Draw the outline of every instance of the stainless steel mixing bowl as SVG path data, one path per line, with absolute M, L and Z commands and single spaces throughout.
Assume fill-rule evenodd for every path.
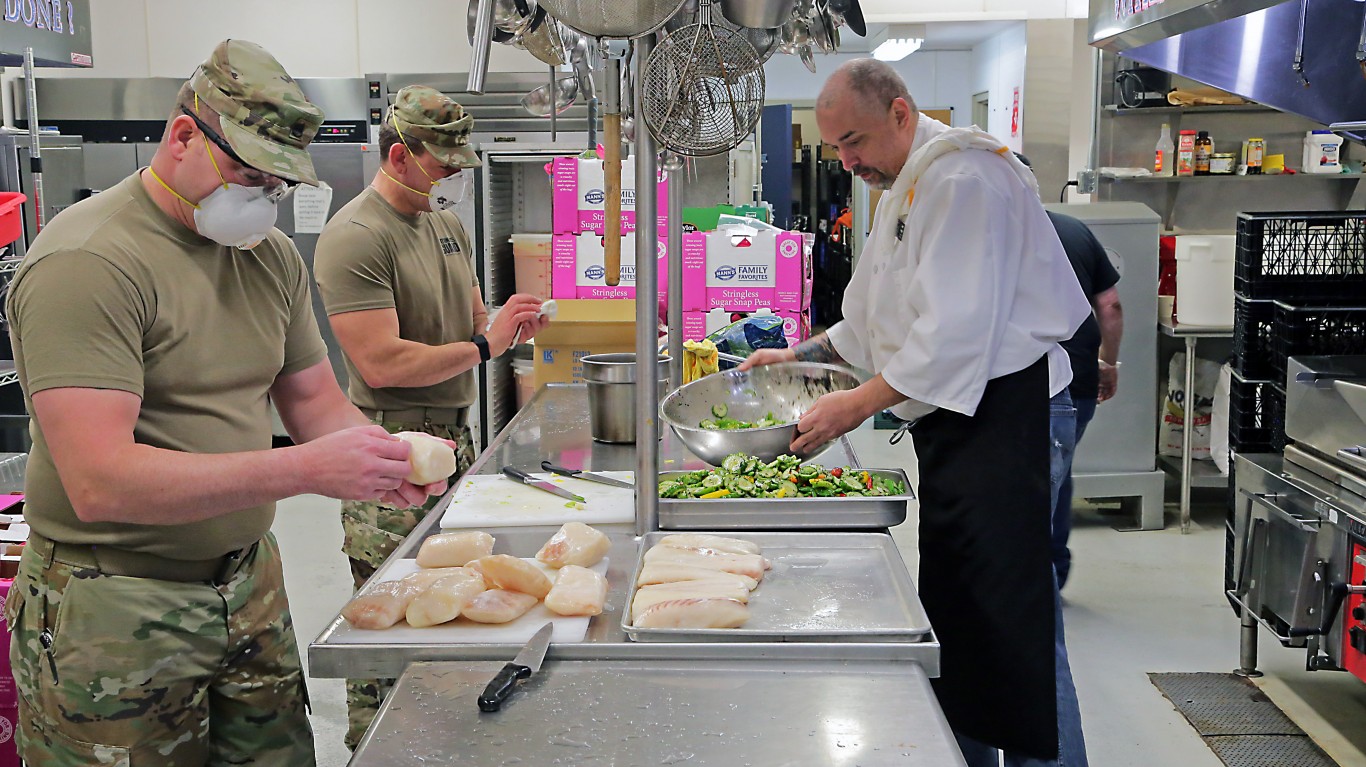
M 764 366 L 743 372 L 733 370 L 712 374 L 680 388 L 667 396 L 661 404 L 661 416 L 683 443 L 696 455 L 712 465 L 718 465 L 731 453 L 745 453 L 769 462 L 780 455 L 792 453 L 791 444 L 796 437 L 798 420 L 824 394 L 856 388 L 862 381 L 850 369 L 805 361 Z M 713 418 L 712 407 L 721 404 L 727 406 L 727 417 L 743 421 L 757 421 L 771 412 L 781 425 L 767 428 L 736 430 L 709 430 L 698 427 L 701 421 Z M 823 452 L 832 443 L 825 443 L 798 457 L 804 460 Z

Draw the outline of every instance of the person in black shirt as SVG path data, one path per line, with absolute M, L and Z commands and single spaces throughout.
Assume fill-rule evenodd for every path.
M 1064 214 L 1049 212 L 1049 216 L 1084 292 L 1092 304 L 1094 315 L 1086 320 L 1071 339 L 1060 344 L 1069 353 L 1073 374 L 1069 389 L 1076 411 L 1076 444 L 1080 444 L 1087 425 L 1094 415 L 1097 404 L 1113 397 L 1117 389 L 1118 370 L 1116 362 L 1123 330 L 1122 310 L 1116 285 L 1120 277 L 1100 242 L 1083 222 Z M 1059 491 L 1052 518 L 1052 556 L 1059 588 L 1068 580 L 1071 564 L 1071 554 L 1068 544 L 1071 527 L 1072 482 L 1070 468 Z

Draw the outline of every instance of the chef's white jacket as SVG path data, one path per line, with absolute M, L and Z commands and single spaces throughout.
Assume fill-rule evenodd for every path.
M 1070 363 L 1058 342 L 1070 338 L 1091 311 L 1036 191 L 1010 154 L 969 148 L 943 152 L 911 171 L 919 150 L 951 128 L 921 113 L 910 156 L 896 183 L 879 201 L 872 232 L 856 266 L 843 303 L 844 320 L 827 331 L 835 350 L 849 363 L 881 374 L 890 387 L 910 399 L 892 408 L 897 416 L 911 421 L 939 408 L 973 416 L 989 380 L 1022 370 L 1047 355 L 1051 395 L 1062 391 L 1071 380 Z M 909 207 L 905 204 L 912 176 L 917 174 Z

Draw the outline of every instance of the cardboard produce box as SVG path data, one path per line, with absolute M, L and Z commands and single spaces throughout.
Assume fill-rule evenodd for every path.
M 807 287 L 809 257 L 804 247 L 801 233 L 762 231 L 748 237 L 724 231 L 686 233 L 683 238 L 684 310 L 756 311 L 765 308 L 798 312 L 808 308 L 810 291 Z
M 553 239 L 551 269 L 551 297 L 557 300 L 564 299 L 635 299 L 636 242 L 634 233 L 622 238 L 620 283 L 616 286 L 607 286 L 605 279 L 605 246 L 603 237 L 592 233 L 581 233 L 573 235 L 555 235 Z M 657 288 L 659 302 L 664 303 L 667 289 L 667 273 L 666 240 L 660 237 L 657 241 Z
M 582 231 L 591 231 L 602 236 L 606 226 L 605 193 L 606 180 L 602 160 L 586 160 L 573 157 L 557 157 L 552 162 L 553 186 L 552 213 L 554 234 L 575 234 Z M 632 157 L 621 162 L 621 224 L 623 233 L 635 232 L 636 227 L 636 214 L 635 163 Z M 660 172 L 657 190 L 657 226 L 661 232 L 667 231 L 668 183 Z
M 557 300 L 558 312 L 550 324 L 535 337 L 534 379 L 537 387 L 552 383 L 577 383 L 583 381 L 581 358 L 592 354 L 626 352 L 635 352 L 635 300 Z
M 684 311 L 683 340 L 700 340 L 747 316 L 766 315 L 777 315 L 782 321 L 782 331 L 790 349 L 811 336 L 809 310 L 795 311 L 782 310 L 774 311 L 766 308 L 751 312 L 734 312 L 721 309 L 713 309 L 709 311 Z

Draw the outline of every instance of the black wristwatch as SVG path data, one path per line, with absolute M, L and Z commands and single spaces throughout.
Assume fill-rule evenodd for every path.
M 491 359 L 491 355 L 489 343 L 484 335 L 474 335 L 470 341 L 475 344 L 479 351 L 481 362 L 486 362 Z

